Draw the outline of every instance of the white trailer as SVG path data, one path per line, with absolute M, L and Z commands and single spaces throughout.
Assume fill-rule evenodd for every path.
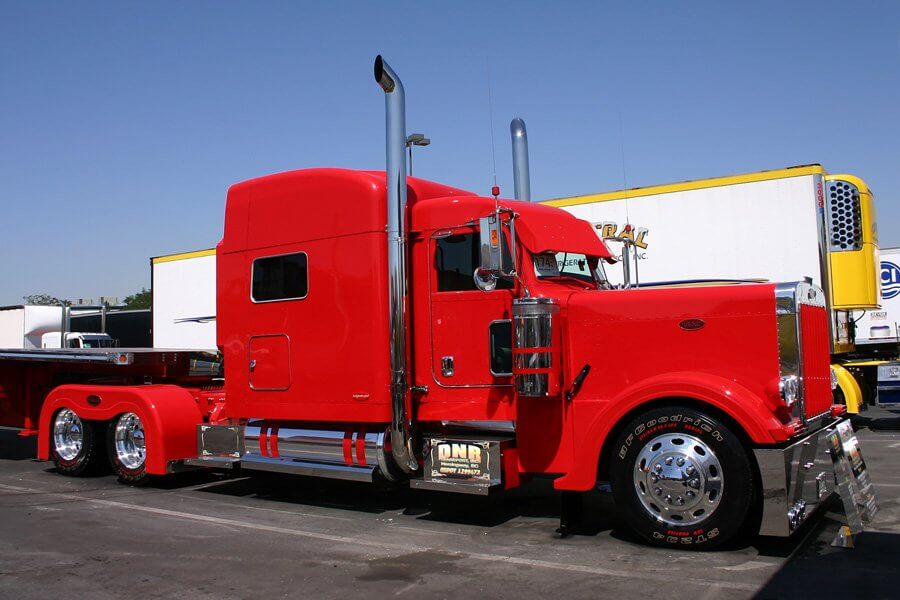
M 152 340 L 154 348 L 189 349 L 216 351 L 216 263 L 215 248 L 151 258 Z
M 0 348 L 9 349 L 39 349 L 43 347 L 42 340 L 44 334 L 61 331 L 63 312 L 60 306 L 17 305 L 0 307 Z
M 832 353 L 837 364 L 846 361 L 856 349 L 853 337 L 853 319 L 863 310 L 878 310 L 880 299 L 879 255 L 873 194 L 863 180 L 850 175 L 830 175 L 819 165 L 806 165 L 784 169 L 551 200 L 545 203 L 562 207 L 578 217 L 590 221 L 620 256 L 625 239 L 632 249 L 632 281 L 636 278 L 641 285 L 678 281 L 766 279 L 772 281 L 793 281 L 808 278 L 826 291 L 832 318 Z M 609 268 L 610 281 L 622 284 L 622 270 Z M 837 366 L 838 377 L 847 379 L 848 373 Z M 860 396 L 864 389 L 847 391 L 847 395 Z M 851 411 L 860 400 L 846 399 Z
M 881 248 L 880 256 L 881 308 L 866 311 L 856 319 L 856 344 L 861 345 L 873 345 L 896 344 L 900 343 L 900 289 L 900 248 Z

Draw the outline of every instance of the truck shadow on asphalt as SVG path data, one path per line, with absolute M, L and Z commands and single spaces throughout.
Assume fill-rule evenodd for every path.
M 34 459 L 36 455 L 37 443 L 37 436 L 32 436 L 24 437 L 19 435 L 19 429 L 0 428 L 0 459 L 13 460 L 25 460 Z
M 900 534 L 878 531 L 865 531 L 855 539 L 855 547 L 851 549 L 831 547 L 831 540 L 841 524 L 841 515 L 829 511 L 817 520 L 814 530 L 792 556 L 754 597 L 762 599 L 777 599 L 799 597 L 898 598 L 896 581 L 900 571 L 897 559 L 900 554 Z
M 317 507 L 371 514 L 398 512 L 417 520 L 485 528 L 508 526 L 539 529 L 552 537 L 559 521 L 561 505 L 560 493 L 554 490 L 550 479 L 537 478 L 528 484 L 500 495 L 486 497 L 415 490 L 402 486 L 376 485 L 273 474 L 254 474 L 198 487 L 198 492 L 306 507 Z M 573 538 L 606 536 L 624 543 L 639 545 L 645 544 L 620 522 L 615 503 L 611 493 L 592 492 L 585 494 L 583 517 L 569 532 Z M 793 554 L 808 535 L 809 523 L 806 528 L 790 539 L 746 535 L 717 549 L 721 551 L 748 551 L 763 556 L 784 558 Z M 513 522 L 517 519 L 525 519 L 521 525 Z
M 852 417 L 852 422 L 855 430 L 866 429 L 873 431 L 900 431 L 900 415 L 893 413 L 891 417 L 887 417 L 881 416 L 873 417 L 863 414 Z

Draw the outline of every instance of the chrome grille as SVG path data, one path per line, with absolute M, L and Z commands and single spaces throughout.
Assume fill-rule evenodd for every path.
M 779 363 L 781 379 L 793 378 L 801 382 L 799 396 L 791 407 L 792 415 L 804 421 L 829 408 L 831 403 L 830 384 L 830 349 L 824 291 L 808 282 L 777 283 L 775 291 Z M 823 381 L 828 390 L 823 394 Z

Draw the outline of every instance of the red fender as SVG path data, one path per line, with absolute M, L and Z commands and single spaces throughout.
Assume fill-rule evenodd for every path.
M 38 459 L 49 460 L 52 416 L 62 407 L 71 408 L 81 419 L 107 421 L 123 413 L 132 412 L 138 415 L 144 426 L 147 452 L 146 469 L 149 474 L 166 474 L 168 465 L 171 461 L 197 456 L 197 425 L 203 423 L 203 417 L 192 394 L 184 388 L 174 385 L 113 386 L 72 384 L 59 386 L 50 392 L 43 404 L 39 421 Z
M 788 439 L 794 431 L 779 421 L 763 398 L 731 380 L 710 374 L 683 372 L 665 374 L 645 380 L 628 388 L 609 402 L 595 403 L 588 400 L 583 402 L 575 401 L 575 460 L 572 470 L 564 476 L 555 480 L 554 487 L 560 490 L 585 491 L 592 489 L 595 485 L 601 449 L 611 430 L 630 412 L 641 405 L 664 398 L 689 398 L 712 406 L 731 417 L 754 443 L 762 445 L 771 445 Z M 587 410 L 578 411 L 579 403 L 585 408 L 591 405 L 600 409 L 592 415 Z M 589 425 L 580 428 L 577 423 L 589 418 Z M 584 414 L 579 418 L 579 411 Z

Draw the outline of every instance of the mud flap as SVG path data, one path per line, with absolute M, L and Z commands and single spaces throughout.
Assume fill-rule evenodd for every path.
M 847 521 L 841 528 L 832 542 L 833 547 L 854 548 L 855 539 L 863 530 L 865 524 L 869 524 L 878 510 L 874 489 L 862 455 L 858 439 L 849 420 L 838 423 L 828 437 L 828 446 L 833 462 L 836 487 L 841 497 Z

